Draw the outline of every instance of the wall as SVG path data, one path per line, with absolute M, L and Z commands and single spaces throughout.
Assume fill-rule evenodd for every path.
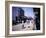
M 4 38 L 5 35 L 5 0 L 0 0 L 0 38 Z M 46 30 L 45 30 L 45 35 L 40 35 L 40 36 L 26 36 L 26 37 L 16 37 L 16 38 L 45 38 L 46 37 Z M 42 3 L 42 2 L 46 3 L 45 0 L 18 0 L 18 1 L 24 1 L 25 2 L 26 1 L 26 2 L 39 2 Z M 45 26 L 45 29 L 46 29 L 46 26 Z M 17 0 L 15 0 L 16 2 Z M 46 16 L 46 13 L 45 13 Z M 46 25 L 46 22 L 45 25 Z M 45 5 L 46 6 L 46 4 Z M 46 9 L 46 7 L 45 8 Z M 14 1 L 14 0 L 13 0 Z M 45 11 L 46 12 L 46 11 Z M 45 19 L 46 19 L 46 18 Z M 45 20 L 46 21 L 46 20 Z M 13 38 L 13 37 L 12 37 Z M 14 38 L 15 38 L 15 37 Z

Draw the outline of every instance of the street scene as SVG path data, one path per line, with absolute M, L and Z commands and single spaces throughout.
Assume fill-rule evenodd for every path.
M 28 20 L 26 23 L 23 23 L 23 22 L 17 25 L 15 25 L 11 28 L 14 28 L 11 30 L 16 31 L 21 31 L 32 30 L 36 30 L 36 24 L 33 23 L 33 21 L 29 21 L 31 23 L 28 23 Z
M 12 31 L 21 31 L 34 30 L 40 30 L 40 11 L 39 10 L 41 9 L 37 8 L 25 7 L 12 7 Z

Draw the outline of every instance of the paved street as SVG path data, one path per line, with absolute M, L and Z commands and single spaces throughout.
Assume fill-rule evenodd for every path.
M 12 30 L 15 31 L 22 31 L 31 30 L 36 29 L 36 25 L 32 23 L 31 22 L 33 21 L 30 21 L 30 23 L 25 22 L 27 23 L 23 23 L 16 25 L 12 26 Z M 24 28 L 23 26 L 24 24 Z

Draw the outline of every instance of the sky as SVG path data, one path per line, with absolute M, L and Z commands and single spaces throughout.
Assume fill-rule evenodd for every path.
M 25 16 L 30 17 L 34 17 L 34 15 L 33 8 L 22 8 L 24 11 L 25 12 Z
M 35 14 L 34 16 L 33 8 L 29 7 L 20 7 L 24 10 L 24 14 L 25 16 L 34 18 Z M 19 10 L 17 6 L 17 8 L 15 7 L 13 7 L 12 10 L 12 17 L 15 21 L 15 16 L 17 15 L 18 11 L 16 10 Z

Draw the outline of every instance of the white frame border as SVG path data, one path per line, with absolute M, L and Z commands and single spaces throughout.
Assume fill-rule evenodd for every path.
M 9 29 L 9 34 L 21 34 L 32 33 L 43 33 L 43 18 L 42 20 L 43 16 L 43 6 L 41 5 L 28 5 L 24 4 L 26 5 L 22 4 L 10 4 L 9 9 L 10 7 L 10 13 L 9 11 L 10 17 L 9 16 L 10 22 L 9 20 L 10 24 L 9 27 L 10 31 Z M 40 8 L 41 12 L 40 10 L 40 18 L 41 16 L 40 21 L 40 29 L 42 30 L 37 30 L 25 31 L 12 31 L 12 8 L 13 6 L 18 7 L 33 7 Z

